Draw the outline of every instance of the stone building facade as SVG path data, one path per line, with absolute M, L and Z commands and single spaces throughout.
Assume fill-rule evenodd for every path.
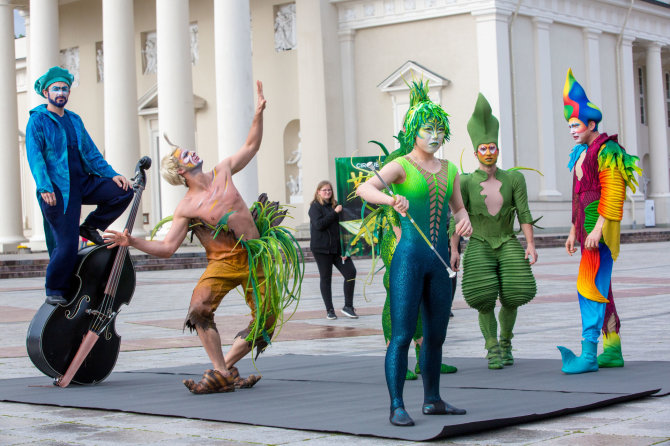
M 476 166 L 466 128 L 478 92 L 485 93 L 500 121 L 500 167 L 523 166 L 537 168 L 545 175 L 526 173 L 533 215 L 543 215 L 542 225 L 549 230 L 563 230 L 570 225 L 571 174 L 565 168 L 572 143 L 562 113 L 562 89 L 567 69 L 571 67 L 592 101 L 604 111 L 601 131 L 619 134 L 622 145 L 642 159 L 644 190 L 630 196 L 625 207 L 623 227 L 645 224 L 645 198 L 654 202 L 656 225 L 670 225 L 670 173 L 669 169 L 670 109 L 670 2 L 649 0 L 260 0 L 0 0 L 0 54 L 5 66 L 16 65 L 16 71 L 4 70 L 7 83 L 16 85 L 16 100 L 2 108 L 0 136 L 10 167 L 1 180 L 0 250 L 10 252 L 24 239 L 39 250 L 44 238 L 32 179 L 26 162 L 23 136 L 30 109 L 44 101 L 31 88 L 36 78 L 53 65 L 64 65 L 78 77 L 68 107 L 80 114 L 95 142 L 116 169 L 129 177 L 139 156 L 150 155 L 154 161 L 135 231 L 146 231 L 163 217 L 171 214 L 185 190 L 167 185 L 158 174 L 159 159 L 170 149 L 161 136 L 166 133 L 173 142 L 199 151 L 208 169 L 241 146 L 246 136 L 254 108 L 254 80 L 263 80 L 267 103 L 263 144 L 257 160 L 236 180 L 248 201 L 264 190 L 274 199 L 294 205 L 292 226 L 304 227 L 316 184 L 323 179 L 334 179 L 334 158 L 378 154 L 373 138 L 391 148 L 409 101 L 405 81 L 419 76 L 430 81 L 431 95 L 450 113 L 453 135 L 440 154 L 458 163 L 462 156 L 465 172 Z M 12 12 L 16 7 L 26 21 L 26 38 L 13 39 Z

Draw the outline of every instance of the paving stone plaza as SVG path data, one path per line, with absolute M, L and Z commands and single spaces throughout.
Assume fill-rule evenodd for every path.
M 292 446 L 351 445 L 401 445 L 420 444 L 404 441 L 145 415 L 10 403 L 0 403 L 0 445 L 246 445 L 288 445 Z M 139 272 L 133 301 L 118 317 L 116 328 L 124 340 L 115 371 L 121 371 L 207 363 L 208 359 L 195 336 L 181 329 L 193 286 L 203 269 Z M 670 396 L 647 398 L 604 408 L 476 434 L 440 440 L 430 444 L 487 445 L 670 445 Z M 371 268 L 371 260 L 356 261 L 359 281 L 356 286 L 355 303 L 360 319 L 348 319 L 338 311 L 338 320 L 327 320 L 320 295 L 316 263 L 307 263 L 301 303 L 294 317 L 264 355 L 306 354 L 319 355 L 384 355 L 385 347 L 381 327 L 381 313 L 385 297 L 379 273 L 365 289 L 366 301 L 363 296 L 364 281 Z M 624 360 L 670 360 L 670 242 L 622 244 L 621 254 L 614 267 L 614 293 L 622 324 Z M 529 304 L 520 308 L 514 338 L 514 357 L 560 359 L 557 344 L 579 351 L 581 328 L 575 286 L 579 256 L 569 257 L 563 248 L 538 249 L 539 261 L 532 267 L 538 284 L 538 296 Z M 25 335 L 32 316 L 44 299 L 43 278 L 0 279 L 0 375 L 2 379 L 41 375 L 26 356 Z M 467 307 L 458 289 L 444 349 L 444 356 L 481 358 L 481 366 L 486 367 L 485 352 L 475 310 Z M 225 343 L 248 322 L 248 310 L 240 295 L 234 292 L 225 299 L 218 311 L 217 323 Z M 335 274 L 333 287 L 336 310 L 342 306 L 342 278 Z M 164 392 L 187 392 L 186 388 L 179 386 Z M 262 355 L 256 364 L 263 373 Z M 490 375 L 505 375 L 503 369 Z M 381 368 L 369 372 L 384 374 Z M 45 386 L 51 382 L 44 376 Z

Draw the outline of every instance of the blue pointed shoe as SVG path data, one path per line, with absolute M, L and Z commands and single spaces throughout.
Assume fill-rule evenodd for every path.
M 563 365 L 562 372 L 569 374 L 578 374 L 598 371 L 598 362 L 596 357 L 597 347 L 597 343 L 595 343 L 584 340 L 582 342 L 582 354 L 578 357 L 568 348 L 561 346 L 557 347 L 561 353 Z

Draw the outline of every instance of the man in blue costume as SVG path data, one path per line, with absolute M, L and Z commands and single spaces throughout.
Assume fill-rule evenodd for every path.
M 429 99 L 427 84 L 413 82 L 410 92 L 412 106 L 406 114 L 404 143 L 413 149 L 407 155 L 397 158 L 383 167 L 378 174 L 394 188 L 394 197 L 380 191 L 385 185 L 375 176 L 357 188 L 357 194 L 370 203 L 390 205 L 401 214 L 401 237 L 392 258 L 390 272 L 390 308 L 392 332 L 386 356 L 385 371 L 391 401 L 389 421 L 396 426 L 411 426 L 415 423 L 405 409 L 402 395 L 407 367 L 407 354 L 420 311 L 423 324 L 423 340 L 420 357 L 424 394 L 423 415 L 465 415 L 465 410 L 454 407 L 441 399 L 439 388 L 442 353 L 452 303 L 451 282 L 448 273 L 433 251 L 438 252 L 443 259 L 449 259 L 449 237 L 447 231 L 450 218 L 450 207 L 455 219 L 455 234 L 469 236 L 472 228 L 462 200 L 457 169 L 453 163 L 435 157 L 435 153 L 449 136 L 448 114 Z M 410 221 L 408 209 L 414 219 Z
M 102 244 L 103 240 L 97 229 L 104 230 L 123 213 L 134 195 L 129 181 L 118 173 L 106 162 L 87 132 L 81 119 L 77 114 L 65 109 L 70 93 L 70 89 L 74 76 L 65 69 L 55 66 L 35 81 L 34 88 L 37 94 L 46 98 L 49 103 L 40 105 L 31 110 L 26 130 L 26 142 L 27 156 L 31 171 L 36 183 L 37 197 L 45 222 L 45 229 L 53 238 L 53 243 L 49 245 L 50 260 L 46 273 L 46 302 L 54 305 L 67 303 L 65 296 L 70 288 L 70 281 L 76 262 L 80 235 L 97 244 Z M 80 226 L 81 204 L 97 205 Z

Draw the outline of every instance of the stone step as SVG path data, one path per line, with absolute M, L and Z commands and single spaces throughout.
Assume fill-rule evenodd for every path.
M 207 261 L 204 251 L 195 249 L 190 252 L 178 252 L 168 259 L 160 258 L 141 253 L 137 251 L 130 253 L 137 271 L 172 270 L 202 268 L 206 267 Z M 48 260 L 45 253 L 35 254 L 22 255 L 20 259 L 14 258 L 0 258 L 0 279 L 7 278 L 24 278 L 45 276 Z M 670 229 L 657 228 L 655 229 L 623 231 L 621 235 L 621 243 L 638 243 L 647 242 L 670 241 Z M 535 236 L 536 248 L 563 247 L 567 238 L 566 234 L 539 234 Z M 309 240 L 301 239 L 299 241 L 306 262 L 313 262 L 314 258 L 309 246 Z M 525 245 L 522 235 L 519 240 Z

